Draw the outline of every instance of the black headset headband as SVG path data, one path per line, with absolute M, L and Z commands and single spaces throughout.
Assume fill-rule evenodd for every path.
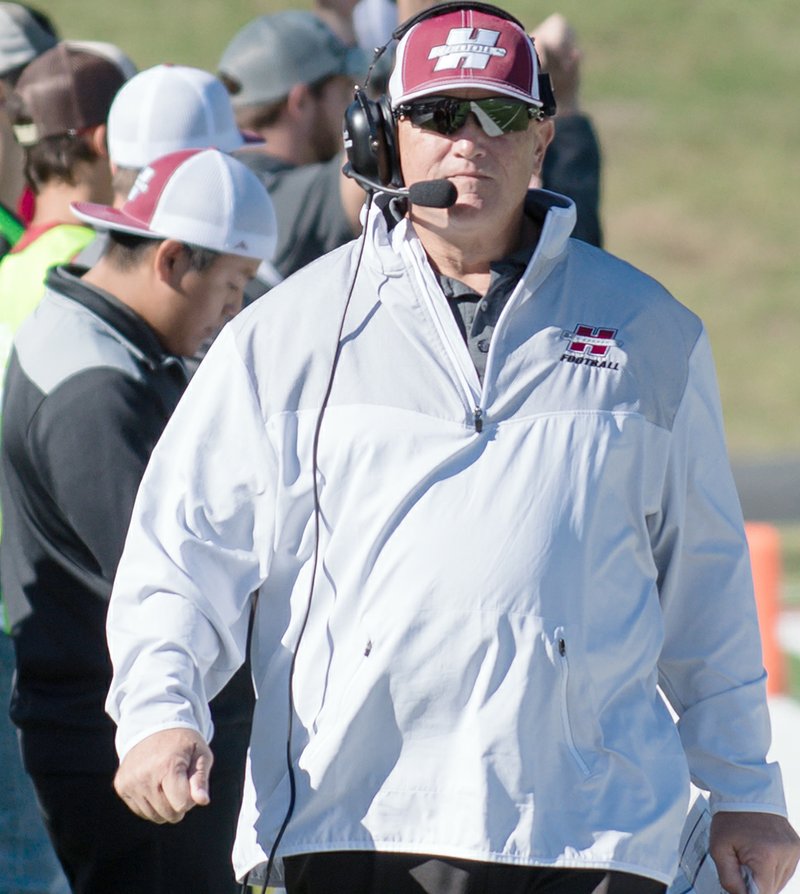
M 477 0 L 466 0 L 462 3 L 457 0 L 448 0 L 448 2 L 440 3 L 419 12 L 400 24 L 392 33 L 392 39 L 399 41 L 408 31 L 418 23 L 424 20 L 442 15 L 452 11 L 461 11 L 466 10 L 482 12 L 507 20 L 517 25 L 521 30 L 526 31 L 525 26 L 514 16 L 502 9 L 489 3 L 481 2 Z

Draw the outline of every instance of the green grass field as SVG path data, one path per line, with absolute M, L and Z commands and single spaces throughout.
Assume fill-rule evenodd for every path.
M 798 192 L 800 185 L 800 119 L 796 103 L 800 81 L 800 5 L 794 0 L 762 0 L 757 5 L 739 0 L 675 0 L 657 5 L 629 0 L 563 0 L 557 7 L 512 1 L 506 6 L 531 26 L 557 8 L 575 24 L 584 49 L 584 99 L 599 131 L 605 156 L 603 213 L 608 249 L 652 273 L 707 321 L 717 361 L 730 448 L 733 456 L 800 453 L 800 378 L 794 366 L 794 351 L 800 349 L 800 270 Z M 224 46 L 240 26 L 255 15 L 284 7 L 273 0 L 143 0 L 135 4 L 97 4 L 95 0 L 56 0 L 44 6 L 67 36 L 110 40 L 124 47 L 142 68 L 166 60 L 214 68 Z

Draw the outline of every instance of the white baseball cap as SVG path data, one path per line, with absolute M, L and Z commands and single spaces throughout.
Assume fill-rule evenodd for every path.
M 210 73 L 197 68 L 179 65 L 161 64 L 143 71 L 129 80 L 118 93 L 110 109 L 108 121 L 108 148 L 111 161 L 120 167 L 142 168 L 161 156 L 184 149 L 213 147 L 229 153 L 251 142 L 261 142 L 260 138 L 247 135 L 238 129 L 229 95 L 221 82 Z
M 129 233 L 149 238 L 172 239 L 218 252 L 265 260 L 272 259 L 277 241 L 277 223 L 271 199 L 259 178 L 235 158 L 216 149 L 189 149 L 167 155 L 152 162 L 141 171 L 126 201 L 120 209 L 98 203 L 76 202 L 70 206 L 76 216 L 98 229 Z

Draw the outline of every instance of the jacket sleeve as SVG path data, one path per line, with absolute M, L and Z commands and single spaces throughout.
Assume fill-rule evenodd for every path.
M 601 153 L 597 136 L 589 118 L 581 113 L 555 118 L 555 135 L 545 155 L 542 176 L 544 188 L 567 196 L 575 201 L 577 212 L 577 221 L 572 236 L 600 248 L 604 244 L 600 216 Z
M 765 759 L 770 745 L 770 727 L 758 625 L 743 519 L 726 452 L 716 378 L 707 337 L 702 333 L 690 356 L 686 389 L 674 420 L 661 512 L 650 519 L 653 550 L 658 569 L 665 637 L 660 663 L 660 686 L 678 715 L 678 726 L 694 784 L 711 794 L 712 809 L 786 813 L 779 768 Z
M 114 368 L 99 368 L 74 376 L 60 387 L 57 400 L 45 400 L 34 418 L 27 433 L 28 450 L 36 469 L 53 500 L 63 513 L 64 519 L 95 562 L 103 579 L 111 585 L 122 550 L 135 497 L 150 454 L 164 426 L 167 415 L 153 408 L 153 396 L 147 385 Z
M 199 730 L 209 741 L 213 732 L 207 703 L 242 664 L 246 649 L 252 595 L 267 576 L 272 539 L 275 463 L 252 382 L 228 328 L 218 338 L 192 380 L 153 453 L 136 500 L 109 607 L 107 631 L 114 672 L 106 708 L 118 725 L 117 746 L 121 758 L 136 742 L 161 729 L 184 726 Z

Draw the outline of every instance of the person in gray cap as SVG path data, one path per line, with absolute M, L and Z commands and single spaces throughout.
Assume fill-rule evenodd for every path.
M 365 197 L 360 186 L 342 175 L 342 114 L 352 98 L 353 85 L 365 74 L 367 63 L 363 52 L 342 42 L 326 24 L 311 12 L 288 11 L 255 18 L 237 33 L 223 53 L 217 70 L 230 93 L 240 128 L 257 132 L 265 141 L 264 149 L 243 149 L 236 155 L 260 177 L 272 196 L 278 220 L 279 241 L 274 264 L 284 277 L 330 250 L 350 240 L 360 230 L 359 213 Z

